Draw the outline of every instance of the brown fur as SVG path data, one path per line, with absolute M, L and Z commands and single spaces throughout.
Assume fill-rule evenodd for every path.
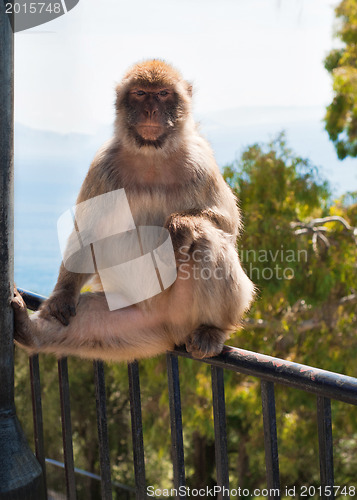
M 80 289 L 91 276 L 71 273 L 62 264 L 55 290 L 39 311 L 29 319 L 19 295 L 14 300 L 17 341 L 32 351 L 55 352 L 58 356 L 72 354 L 85 357 L 120 360 L 130 360 L 154 355 L 183 343 L 196 357 L 218 355 L 227 336 L 238 327 L 243 313 L 250 305 L 255 289 L 242 270 L 235 246 L 241 223 L 235 197 L 221 176 L 211 148 L 199 133 L 191 115 L 191 85 L 185 82 L 176 70 L 162 61 L 153 60 L 138 64 L 129 71 L 117 88 L 115 132 L 113 138 L 98 152 L 91 165 L 78 196 L 78 203 L 113 190 L 124 187 L 136 226 L 156 225 L 168 228 L 173 242 L 178 268 L 178 276 L 174 284 L 156 297 L 121 310 L 109 312 L 97 277 L 92 277 L 98 293 L 80 295 Z M 209 262 L 196 262 L 195 255 L 210 254 Z M 223 278 L 202 279 L 203 268 L 209 275 L 220 274 Z M 143 129 L 150 139 L 140 142 L 139 131 Z

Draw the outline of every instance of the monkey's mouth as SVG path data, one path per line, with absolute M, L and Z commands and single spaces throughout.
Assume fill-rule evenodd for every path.
M 137 133 L 145 140 L 154 141 L 158 139 L 163 135 L 164 131 L 163 127 L 159 125 L 153 124 L 149 124 L 145 123 L 147 124 L 138 125 L 136 128 Z

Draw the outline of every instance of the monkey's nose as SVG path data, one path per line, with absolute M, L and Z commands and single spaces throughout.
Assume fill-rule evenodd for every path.
M 156 115 L 156 111 L 158 110 L 154 109 L 146 109 L 145 111 L 147 118 L 151 119 Z

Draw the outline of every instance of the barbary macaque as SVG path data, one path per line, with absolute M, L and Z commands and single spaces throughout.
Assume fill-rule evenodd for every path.
M 16 289 L 12 303 L 15 317 L 15 340 L 31 353 L 38 352 L 54 353 L 58 356 L 75 355 L 87 358 L 121 361 L 128 361 L 153 356 L 182 345 L 198 359 L 220 354 L 226 338 L 239 327 L 243 313 L 249 308 L 254 295 L 254 286 L 242 269 L 236 249 L 236 242 L 241 226 L 241 220 L 235 197 L 221 175 L 210 146 L 200 134 L 191 113 L 192 88 L 173 67 L 160 60 L 150 60 L 132 66 L 116 89 L 116 116 L 113 138 L 100 149 L 93 161 L 79 193 L 77 206 L 100 195 L 124 189 L 136 227 L 154 226 L 166 229 L 170 236 L 176 261 L 176 280 L 160 293 L 136 303 L 110 311 L 96 267 L 92 272 L 74 272 L 62 262 L 57 283 L 51 295 L 42 305 L 39 311 L 29 317 L 24 301 Z M 107 222 L 93 211 L 86 224 L 101 227 Z M 83 285 L 91 279 L 91 292 L 80 293 Z

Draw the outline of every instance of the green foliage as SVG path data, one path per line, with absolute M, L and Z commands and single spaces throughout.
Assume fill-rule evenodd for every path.
M 245 229 L 238 247 L 241 259 L 246 270 L 261 292 L 260 311 L 263 303 L 271 305 L 271 299 L 276 294 L 278 302 L 283 295 L 291 305 L 301 298 L 316 302 L 327 297 L 333 284 L 327 264 L 316 266 L 316 257 L 306 239 L 296 237 L 290 227 L 291 222 L 328 215 L 329 190 L 327 183 L 319 180 L 317 171 L 308 160 L 296 156 L 286 146 L 284 135 L 280 134 L 274 141 L 266 145 L 255 144 L 244 151 L 240 159 L 232 165 L 225 168 L 224 174 L 228 182 L 235 191 L 239 200 L 244 219 Z M 312 278 L 312 268 L 322 277 L 316 281 L 316 273 Z
M 335 202 L 331 199 L 328 184 L 320 177 L 317 169 L 307 160 L 295 155 L 286 145 L 283 133 L 269 144 L 256 144 L 246 149 L 236 162 L 225 168 L 224 175 L 238 197 L 244 218 L 244 231 L 238 247 L 244 267 L 258 287 L 258 297 L 250 313 L 250 322 L 229 341 L 232 345 L 351 375 L 356 376 L 355 360 L 357 349 L 354 341 L 357 323 L 353 303 L 340 304 L 342 298 L 356 292 L 357 274 L 357 258 L 356 243 L 351 232 L 347 233 L 344 227 L 336 222 L 327 223 L 324 232 L 331 246 L 327 249 L 320 246 L 314 249 L 311 232 L 296 235 L 292 222 L 299 221 L 307 224 L 313 219 L 329 216 L 342 216 L 351 226 L 356 225 L 356 193 L 350 193 Z M 281 482 L 285 485 L 319 484 L 318 464 L 316 460 L 318 447 L 315 424 L 315 399 L 309 395 L 296 391 L 277 388 L 276 395 L 281 473 Z M 261 444 L 262 436 L 261 403 L 258 382 L 247 379 L 240 382 L 238 390 L 231 379 L 226 385 L 227 401 L 233 401 L 228 413 L 230 438 L 245 456 L 245 466 L 239 461 L 241 469 L 239 483 L 251 487 L 264 487 L 264 464 Z M 346 437 L 343 419 L 351 419 L 347 410 L 334 430 L 336 443 L 345 442 Z M 354 440 L 348 453 L 350 458 L 357 445 Z M 340 481 L 348 478 L 340 467 Z M 350 432 L 356 433 L 356 422 Z
M 329 135 L 335 146 L 339 159 L 343 159 L 348 156 L 357 157 L 357 4 L 355 0 L 343 0 L 336 9 L 336 15 L 339 20 L 339 27 L 337 31 L 337 35 L 343 43 L 344 48 L 332 50 L 325 60 L 325 68 L 332 74 L 334 95 L 332 103 L 328 106 L 325 118 L 325 127 Z
M 313 244 L 313 230 L 297 234 L 293 221 L 307 224 L 318 217 L 339 216 L 352 226 L 357 226 L 357 193 L 348 193 L 339 200 L 331 200 L 327 183 L 319 177 L 318 171 L 309 161 L 294 154 L 287 146 L 283 133 L 269 144 L 256 144 L 246 149 L 238 160 L 225 168 L 224 175 L 239 198 L 245 226 L 238 248 L 244 266 L 258 287 L 258 295 L 244 329 L 232 336 L 229 343 L 235 346 L 284 358 L 357 377 L 357 357 L 355 301 L 343 300 L 356 294 L 357 272 L 356 244 L 352 232 L 336 221 L 325 223 L 323 232 L 329 243 L 328 248 L 321 243 Z M 231 487 L 251 488 L 266 488 L 260 387 L 259 380 L 226 371 L 225 376 L 226 406 Z M 187 484 L 195 488 L 215 485 L 213 420 L 210 369 L 206 364 L 187 359 L 179 359 Z M 318 445 L 316 433 L 316 399 L 308 393 L 276 386 L 277 422 L 282 486 L 319 485 Z M 159 488 L 171 488 L 173 476 L 170 453 L 170 419 L 165 356 L 140 362 L 141 391 L 147 483 Z M 127 372 L 125 364 L 113 364 L 106 367 L 108 422 L 113 480 L 134 487 Z M 96 435 L 95 404 L 92 363 L 75 359 L 69 359 L 75 461 L 77 466 L 99 474 L 99 461 Z M 351 406 L 333 404 L 336 484 L 356 484 L 357 422 Z M 56 362 L 51 356 L 41 356 L 46 455 L 62 461 L 61 427 Z M 32 433 L 28 377 L 25 354 L 17 351 L 16 376 L 17 407 L 28 436 Z M 97 483 L 78 480 L 79 498 L 100 499 Z M 51 485 L 63 484 L 49 466 Z

